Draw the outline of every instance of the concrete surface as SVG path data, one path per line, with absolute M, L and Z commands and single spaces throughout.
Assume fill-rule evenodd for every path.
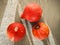
M 2 18 L 4 14 L 5 9 L 7 2 L 7 0 L 0 0 L 0 23 L 1 25 Z
M 15 22 L 15 16 L 17 5 L 18 4 L 16 0 L 8 0 L 5 11 L 4 10 L 4 14 L 1 22 L 0 31 L 0 45 L 14 45 L 14 42 L 12 42 L 8 39 L 7 35 L 6 31 L 7 33 L 7 27 L 10 23 Z M 12 13 L 12 11 L 13 11 L 13 12 Z
M 43 9 L 44 13 L 43 14 L 45 18 L 46 19 L 48 24 L 50 27 L 52 32 L 57 45 L 60 45 L 60 35 L 59 37 L 60 33 L 60 0 L 47 0 L 44 4 L 43 6 L 44 10 Z M 45 5 L 45 6 L 44 7 L 44 5 Z

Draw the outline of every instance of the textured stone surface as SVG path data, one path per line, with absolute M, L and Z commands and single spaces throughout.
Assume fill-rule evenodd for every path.
M 15 18 L 16 9 L 17 5 L 17 1 L 15 0 L 8 0 L 6 8 L 4 14 L 1 24 L 0 29 L 0 45 L 14 45 L 14 42 L 9 41 L 6 35 L 7 26 L 11 23 L 14 22 Z
M 4 13 L 7 2 L 7 0 L 0 0 L 0 25 L 1 23 Z

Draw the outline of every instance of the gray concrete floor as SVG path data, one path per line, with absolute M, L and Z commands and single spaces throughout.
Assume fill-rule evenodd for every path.
M 47 4 L 46 2 L 47 6 L 44 8 L 47 9 L 46 13 L 43 14 L 45 14 L 44 17 L 46 18 L 47 22 L 51 29 L 55 40 L 57 44 L 58 45 L 60 45 L 60 35 L 59 37 L 60 33 L 60 0 L 47 0 Z
M 42 5 L 41 3 L 43 10 L 43 15 L 46 20 L 47 20 L 47 22 L 51 29 L 55 40 L 57 45 L 60 45 L 60 0 L 46 0 L 44 3 L 44 0 L 42 0 Z M 7 2 L 7 0 L 0 0 L 0 24 L 1 22 L 4 12 Z
M 1 25 L 2 18 L 4 14 L 4 12 L 7 2 L 7 0 L 0 0 L 0 23 Z

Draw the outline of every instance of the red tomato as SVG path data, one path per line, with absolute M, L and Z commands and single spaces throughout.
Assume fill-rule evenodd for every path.
M 39 23 L 33 26 L 32 32 L 35 37 L 41 40 L 43 40 L 47 38 L 49 34 L 49 29 L 47 25 L 42 22 L 39 22 Z
M 28 4 L 25 8 L 21 17 L 22 18 L 27 20 L 31 22 L 36 22 L 41 18 L 42 14 L 42 10 L 40 6 L 34 3 L 30 3 L 32 4 Z
M 10 24 L 7 29 L 7 35 L 10 40 L 16 42 L 20 40 L 24 37 L 26 33 L 24 25 L 20 24 L 22 23 L 15 22 L 15 23 Z

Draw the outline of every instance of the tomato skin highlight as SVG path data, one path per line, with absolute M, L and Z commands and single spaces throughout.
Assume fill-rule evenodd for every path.
M 23 38 L 26 34 L 25 28 L 23 24 L 16 22 L 11 24 L 10 24 L 7 29 L 7 35 L 10 40 L 14 42 L 17 42 L 23 39 Z
M 42 14 L 42 10 L 40 6 L 35 3 L 31 3 L 29 4 L 25 7 L 22 15 L 21 14 L 21 18 L 22 18 L 29 21 L 30 22 L 36 22 L 41 18 Z
M 33 35 L 37 38 L 41 40 L 42 40 L 46 39 L 49 35 L 49 29 L 47 25 L 42 22 L 39 22 L 38 25 L 41 27 L 35 28 L 37 27 L 37 23 L 36 25 L 33 26 L 32 31 Z

